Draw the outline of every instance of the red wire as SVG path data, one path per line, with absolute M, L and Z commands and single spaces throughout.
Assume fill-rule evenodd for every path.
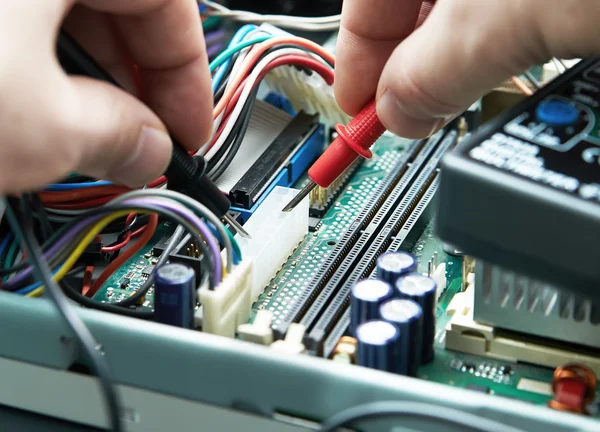
M 128 244 L 132 237 L 131 230 L 127 230 L 125 237 L 122 242 L 116 245 L 102 247 L 101 250 L 103 252 L 114 252 L 123 248 Z M 136 215 L 134 212 L 128 215 L 126 222 L 126 227 L 129 227 L 133 220 Z
M 133 256 L 141 250 L 150 240 L 155 233 L 158 222 L 158 216 L 155 214 L 150 214 L 148 224 L 143 233 L 136 242 L 132 244 L 129 248 L 124 251 L 114 260 L 107 267 L 93 284 L 88 292 L 88 297 L 93 297 L 107 280 L 112 276 L 115 271 L 123 265 Z

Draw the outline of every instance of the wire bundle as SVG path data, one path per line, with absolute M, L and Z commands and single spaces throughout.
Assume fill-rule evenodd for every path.
M 287 34 L 283 32 L 275 34 L 277 30 L 271 27 L 257 27 L 253 25 L 245 25 L 237 32 L 227 49 L 210 63 L 210 67 L 213 78 L 213 86 L 215 105 L 213 113 L 214 133 L 211 141 L 202 147 L 198 153 L 206 158 L 209 168 L 209 176 L 213 181 L 219 178 L 231 163 L 239 149 L 248 126 L 251 114 L 260 84 L 269 71 L 277 67 L 286 66 L 298 67 L 310 74 L 314 72 L 321 76 L 329 86 L 333 83 L 334 57 L 320 46 L 312 41 Z
M 43 256 L 51 267 L 54 282 L 62 282 L 73 269 L 88 246 L 114 221 L 125 218 L 131 221 L 134 215 L 147 215 L 148 222 L 144 231 L 137 241 L 111 262 L 108 266 L 90 286 L 86 292 L 75 290 L 66 282 L 63 286 L 67 295 L 86 306 L 132 315 L 130 307 L 138 304 L 152 286 L 152 278 L 148 279 L 145 284 L 132 295 L 123 301 L 107 305 L 91 299 L 113 273 L 137 253 L 152 237 L 158 222 L 158 215 L 176 222 L 179 226 L 172 238 L 168 249 L 164 251 L 155 268 L 163 264 L 186 231 L 191 235 L 202 250 L 204 271 L 210 289 L 214 289 L 241 259 L 241 254 L 238 246 L 232 235 L 215 216 L 201 204 L 181 194 L 172 191 L 148 189 L 128 192 L 100 207 L 84 212 L 59 228 L 43 245 Z M 0 275 L 8 279 L 2 284 L 2 289 L 33 297 L 41 295 L 44 290 L 42 283 L 32 281 L 33 269 L 25 259 L 21 264 L 0 270 Z M 0 246 L 5 248 L 11 237 L 7 236 Z M 225 261 L 221 256 L 221 245 L 226 250 Z M 22 240 L 14 236 L 18 243 Z M 146 318 L 151 316 L 142 314 Z

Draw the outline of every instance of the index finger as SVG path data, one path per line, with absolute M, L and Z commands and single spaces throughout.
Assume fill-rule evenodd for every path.
M 142 98 L 158 115 L 162 119 L 173 134 L 188 150 L 197 150 L 210 136 L 212 125 L 212 90 L 210 84 L 211 79 L 198 6 L 196 0 L 80 0 L 81 3 L 95 10 L 109 13 L 113 16 L 124 43 L 139 71 L 143 93 Z
M 369 100 L 375 96 L 380 75 L 387 60 L 398 44 L 413 32 L 415 27 L 421 6 L 423 0 L 345 0 L 343 4 L 342 17 L 342 24 L 339 32 L 336 57 L 335 94 L 340 107 L 350 115 L 356 115 Z

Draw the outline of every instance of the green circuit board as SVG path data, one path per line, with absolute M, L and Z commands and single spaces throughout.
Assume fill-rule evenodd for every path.
M 444 348 L 445 327 L 448 321 L 446 310 L 453 296 L 462 288 L 462 258 L 448 255 L 444 252 L 441 242 L 435 237 L 433 225 L 430 221 L 411 251 L 418 258 L 418 272 L 426 273 L 429 261 L 436 255 L 438 262 L 446 262 L 447 288 L 440 297 L 437 308 L 437 316 L 434 361 L 420 368 L 419 377 L 426 380 L 464 388 L 470 388 L 496 395 L 520 400 L 536 404 L 545 404 L 551 399 L 551 395 L 520 390 L 517 386 L 522 378 L 550 384 L 553 373 L 552 369 L 527 364 L 502 362 L 486 358 L 450 351 Z M 275 276 L 253 305 L 252 320 L 257 310 L 270 309 L 274 315 L 273 326 L 277 326 L 278 317 L 294 302 L 300 292 L 305 289 L 311 276 L 334 248 L 337 241 L 360 211 L 362 205 L 399 158 L 406 142 L 392 137 L 382 137 L 374 148 L 374 157 L 359 168 L 325 216 L 317 230 L 309 233 Z M 95 299 L 107 302 L 118 301 L 130 295 L 145 282 L 144 269 L 153 264 L 152 247 L 173 228 L 167 224 L 162 224 L 148 245 L 116 272 L 96 295 Z M 151 311 L 153 302 L 151 289 L 142 307 Z M 124 278 L 133 275 L 127 287 L 121 288 Z M 308 179 L 302 178 L 295 187 L 302 187 Z

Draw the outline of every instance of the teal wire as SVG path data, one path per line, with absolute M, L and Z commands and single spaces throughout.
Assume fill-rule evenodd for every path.
M 232 246 L 237 256 L 240 261 L 242 260 L 242 253 L 238 243 L 229 229 L 225 227 L 225 230 L 232 243 Z
M 4 263 L 4 268 L 5 270 L 10 268 L 14 265 L 14 261 L 16 260 L 17 251 L 19 244 L 19 240 L 15 237 L 10 246 L 7 253 L 6 259 Z M 5 281 L 8 279 L 8 276 L 7 276 L 2 280 Z
M 267 40 L 273 37 L 272 35 L 266 35 L 257 38 L 242 42 L 232 47 L 228 48 L 215 58 L 210 64 L 210 68 L 211 74 L 220 66 L 236 53 L 250 46 Z

